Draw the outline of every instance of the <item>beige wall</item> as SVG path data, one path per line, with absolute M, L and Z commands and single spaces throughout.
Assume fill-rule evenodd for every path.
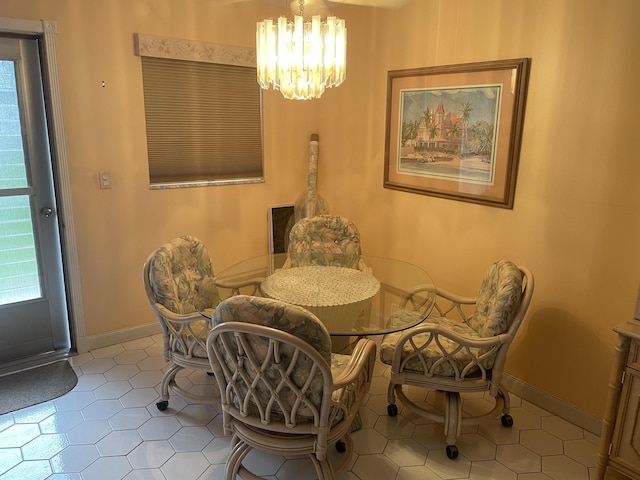
M 141 265 L 150 251 L 174 236 L 189 233 L 202 239 L 213 253 L 214 267 L 218 270 L 248 255 L 267 252 L 267 205 L 285 204 L 303 190 L 306 177 L 309 135 L 318 128 L 314 103 L 286 102 L 278 95 L 264 95 L 265 151 L 265 183 L 260 184 L 149 191 L 140 58 L 134 55 L 133 32 L 233 45 L 255 46 L 255 21 L 270 11 L 268 7 L 259 15 L 251 2 L 230 7 L 215 1 L 193 0 L 182 2 L 171 0 L 16 0 L 2 1 L 0 7 L 0 16 L 27 19 L 47 19 L 57 22 L 57 43 L 61 87 L 83 292 L 86 335 L 93 336 L 155 321 L 142 290 Z M 111 171 L 113 189 L 98 189 L 97 173 L 100 169 Z M 237 29 L 230 20 L 238 17 L 246 18 Z
M 340 88 L 328 91 L 320 101 L 291 102 L 270 91 L 264 94 L 266 184 L 151 191 L 148 187 L 140 63 L 133 53 L 133 32 L 244 46 L 254 45 L 254 21 L 280 14 L 282 10 L 261 2 L 189 0 L 1 0 L 0 17 L 56 20 L 62 94 L 83 292 L 86 336 L 98 335 L 153 322 L 140 282 L 140 268 L 146 254 L 165 240 L 187 232 L 202 238 L 211 250 L 217 271 L 244 257 L 266 252 L 266 206 L 293 202 L 304 187 L 309 134 L 320 133 L 319 192 L 329 201 L 332 212 L 352 218 L 360 227 L 365 254 L 391 256 L 421 264 L 441 286 L 473 295 L 488 263 L 506 257 L 531 268 L 538 281 L 530 314 L 507 364 L 508 372 L 526 383 L 596 416 L 603 412 L 615 338 L 611 328 L 632 315 L 640 274 L 640 198 L 636 186 L 640 175 L 638 127 L 640 58 L 636 51 L 640 41 L 640 2 L 633 0 L 521 0 L 414 0 L 398 11 L 339 6 L 333 12 L 347 19 L 349 38 L 348 77 Z M 514 210 L 508 210 L 383 189 L 383 174 L 387 70 L 521 57 L 533 58 Z M 114 189 L 98 190 L 97 170 L 110 170 Z

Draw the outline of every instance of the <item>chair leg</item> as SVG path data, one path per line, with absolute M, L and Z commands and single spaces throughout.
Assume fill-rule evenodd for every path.
M 510 398 L 508 390 L 503 386 L 501 384 L 498 389 L 499 395 L 501 395 L 504 401 L 504 404 L 503 413 L 508 414 L 510 413 Z
M 232 440 L 232 445 L 225 467 L 225 480 L 236 480 L 238 476 L 244 479 L 259 479 L 259 478 L 243 466 L 242 462 L 251 449 L 249 445 L 241 441 L 238 441 L 234 444 Z M 233 436 L 238 440 L 237 437 Z
M 183 368 L 176 364 L 172 364 L 169 368 L 165 373 L 162 380 L 161 385 L 161 399 L 156 404 L 157 408 L 162 411 L 166 410 L 168 406 L 169 400 L 169 387 L 171 383 L 174 379 L 177 373 Z
M 458 457 L 458 451 L 455 444 L 457 439 L 460 434 L 462 419 L 462 404 L 459 392 L 445 392 L 446 396 L 444 431 L 446 438 L 447 446 L 446 450 L 447 456 L 451 459 Z
M 388 401 L 387 412 L 389 416 L 397 416 L 398 412 L 398 408 L 396 404 L 396 399 L 395 392 L 396 384 L 390 382 L 388 387 L 387 400 Z M 401 389 L 401 386 L 397 387 Z
M 345 446 L 345 450 L 342 456 L 342 461 L 335 466 L 334 471 L 334 476 L 339 477 L 343 475 L 346 471 L 350 465 L 353 457 L 354 451 L 353 439 L 349 433 L 343 439 Z
M 321 461 L 317 459 L 314 454 L 308 454 L 315 468 L 316 472 L 318 476 L 318 480 L 332 480 L 336 477 L 332 466 L 330 462 L 326 459 Z
M 508 390 L 504 386 L 500 385 L 498 391 L 498 396 L 502 398 L 503 404 L 501 419 L 501 422 L 504 427 L 509 427 L 513 426 L 513 419 L 510 413 L 510 399 Z
M 363 425 L 362 418 L 359 411 L 357 411 L 352 422 L 351 426 L 351 430 L 350 430 L 352 433 L 362 429 Z

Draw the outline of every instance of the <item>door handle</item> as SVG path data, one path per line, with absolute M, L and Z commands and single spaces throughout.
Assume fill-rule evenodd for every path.
M 52 208 L 48 207 L 43 207 L 40 212 L 43 217 L 48 218 L 52 216 L 54 212 Z

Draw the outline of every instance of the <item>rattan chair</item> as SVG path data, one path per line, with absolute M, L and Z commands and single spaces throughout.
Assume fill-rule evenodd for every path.
M 185 369 L 210 372 L 210 366 L 206 351 L 206 339 L 211 327 L 210 320 L 198 312 L 206 312 L 210 315 L 220 302 L 220 294 L 214 280 L 214 274 L 209 253 L 201 241 L 189 235 L 185 235 L 167 242 L 149 255 L 143 266 L 143 283 L 148 300 L 161 326 L 163 339 L 163 353 L 165 361 L 170 363 L 164 374 L 161 384 L 161 397 L 156 405 L 159 410 L 165 410 L 169 403 L 170 391 L 195 402 L 208 403 L 212 401 L 210 397 L 196 393 L 180 386 L 176 381 L 176 376 L 180 370 Z M 230 290 L 230 294 L 237 293 L 236 289 Z
M 498 261 L 491 266 L 486 274 L 477 297 L 463 297 L 438 288 L 434 312 L 422 324 L 407 331 L 386 335 L 381 342 L 380 358 L 382 362 L 391 366 L 391 376 L 388 391 L 388 415 L 398 415 L 397 396 L 408 411 L 443 425 L 447 444 L 446 451 L 449 458 L 458 457 L 456 442 L 462 426 L 477 424 L 487 418 L 496 418 L 501 414 L 502 425 L 509 427 L 512 423 L 508 390 L 501 384 L 508 350 L 525 316 L 532 297 L 534 282 L 531 272 L 508 261 Z M 464 415 L 460 393 L 488 392 L 495 402 L 494 409 L 476 416 Z M 404 386 L 419 387 L 444 393 L 444 407 L 409 398 L 403 390 Z
M 347 468 L 352 455 L 351 428 L 359 407 L 370 386 L 376 355 L 376 347 L 373 341 L 361 338 L 351 355 L 332 354 L 330 337 L 323 324 L 308 310 L 272 299 L 240 295 L 224 300 L 214 312 L 212 329 L 207 342 L 207 349 L 220 391 L 225 433 L 232 434 L 232 447 L 226 465 L 226 480 L 235 480 L 237 475 L 247 479 L 259 479 L 242 464 L 243 460 L 252 448 L 279 455 L 309 455 L 320 480 L 333 480 Z M 336 468 L 327 458 L 329 445 L 335 445 L 342 457 Z

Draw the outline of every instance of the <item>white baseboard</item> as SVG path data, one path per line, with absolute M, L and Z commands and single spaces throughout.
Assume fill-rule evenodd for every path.
M 503 376 L 503 382 L 505 386 L 509 391 L 523 399 L 586 430 L 596 435 L 600 436 L 602 425 L 602 418 L 581 410 L 570 404 L 544 391 L 530 385 L 515 377 L 505 373 Z
M 88 351 L 130 341 L 149 336 L 161 333 L 160 326 L 157 321 L 140 326 L 93 336 L 83 336 L 76 338 L 76 349 L 79 354 L 88 352 Z

